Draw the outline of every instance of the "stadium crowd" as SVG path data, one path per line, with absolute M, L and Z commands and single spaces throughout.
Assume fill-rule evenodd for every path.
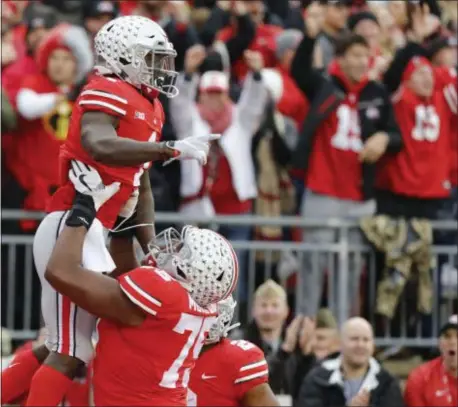
M 377 314 L 391 320 L 395 315 L 398 301 L 415 268 L 418 281 L 418 309 L 425 314 L 431 313 L 432 296 L 439 294 L 431 279 L 431 269 L 435 267 L 431 244 L 458 244 L 456 234 L 433 235 L 431 220 L 456 219 L 458 190 L 458 126 L 457 65 L 458 5 L 456 1 L 273 0 L 229 1 L 202 0 L 180 1 L 107 1 L 95 0 L 61 1 L 52 0 L 28 1 L 2 0 L 2 105 L 2 209 L 46 210 L 48 201 L 59 184 L 59 147 L 65 142 L 73 104 L 83 88 L 95 62 L 91 42 L 102 25 L 119 15 L 142 15 L 159 23 L 175 47 L 178 95 L 171 99 L 161 96 L 166 116 L 162 131 L 162 140 L 179 140 L 208 132 L 223 134 L 221 140 L 213 143 L 206 166 L 190 161 L 153 165 L 149 172 L 157 211 L 199 215 L 259 215 L 266 216 L 299 215 L 310 219 L 343 218 L 360 222 L 361 228 L 348 236 L 349 244 L 371 243 L 377 253 L 378 267 Z M 457 405 L 457 321 L 453 317 L 440 328 L 440 357 L 412 372 L 403 397 L 397 380 L 376 361 L 373 329 L 363 318 L 351 318 L 340 329 L 330 311 L 323 308 L 322 288 L 328 268 L 326 256 L 303 256 L 295 266 L 299 273 L 292 302 L 274 271 L 273 280 L 263 281 L 262 272 L 255 277 L 256 293 L 248 292 L 247 253 L 239 250 L 240 275 L 237 299 L 246 312 L 248 295 L 253 295 L 252 319 L 233 335 L 253 342 L 263 350 L 269 367 L 269 383 L 276 394 L 290 394 L 295 405 L 402 406 Z M 219 232 L 229 240 L 303 241 L 314 244 L 333 244 L 337 238 L 329 229 L 290 230 L 274 227 L 222 226 Z M 355 300 L 361 297 L 365 266 L 357 257 L 351 258 L 348 303 L 353 315 L 365 313 Z M 2 234 L 34 234 L 38 224 L 35 220 L 2 221 Z M 15 267 L 19 280 L 24 261 L 19 252 Z M 39 307 L 34 307 L 35 324 L 39 328 Z M 7 277 L 2 272 L 2 295 L 7 286 Z M 2 255 L 2 270 L 7 266 Z

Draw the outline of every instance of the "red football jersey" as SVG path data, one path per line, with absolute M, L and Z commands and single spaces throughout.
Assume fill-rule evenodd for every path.
M 159 141 L 165 117 L 161 103 L 156 99 L 152 102 L 144 97 L 132 86 L 125 82 L 115 78 L 95 75 L 89 82 L 83 90 L 75 103 L 75 107 L 72 113 L 68 137 L 60 152 L 60 176 L 61 186 L 54 195 L 47 208 L 49 212 L 71 209 L 74 193 L 73 185 L 68 178 L 68 173 L 70 161 L 76 159 L 94 167 L 98 172 L 106 185 L 116 182 L 121 182 L 121 188 L 117 194 L 101 207 L 97 215 L 98 219 L 108 228 L 112 227 L 121 209 L 135 190 L 140 184 L 140 177 L 151 165 L 151 161 L 142 165 L 129 167 L 109 167 L 94 160 L 82 147 L 80 130 L 82 117 L 85 112 L 92 111 L 99 111 L 119 118 L 119 125 L 117 129 L 118 136 L 144 142 L 155 142 Z
M 402 150 L 396 155 L 383 157 L 379 164 L 377 171 L 377 187 L 405 196 L 421 198 L 445 198 L 449 196 L 451 187 L 449 178 L 452 158 L 452 135 L 456 130 L 451 130 L 452 117 L 453 113 L 444 93 L 446 88 L 435 91 L 429 100 L 423 99 L 407 88 L 403 87 L 393 99 L 396 118 L 400 128 L 404 146 Z
M 361 187 L 362 169 L 359 154 L 363 147 L 361 132 L 357 107 L 352 104 L 343 102 L 317 129 L 311 154 L 306 179 L 306 186 L 313 192 L 338 198 L 359 201 L 363 200 L 363 195 Z M 351 93 L 347 99 L 356 98 Z
M 128 298 L 148 314 L 142 325 L 135 327 L 123 326 L 102 319 L 98 325 L 99 340 L 97 345 L 93 371 L 93 392 L 95 405 L 106 406 L 186 406 L 186 390 L 190 374 L 210 328 L 216 321 L 216 306 L 205 310 L 194 302 L 184 287 L 164 271 L 151 267 L 141 267 L 123 275 L 119 279 L 121 288 Z
M 258 347 L 248 341 L 223 339 L 221 342 L 211 347 L 200 355 L 192 372 L 188 390 L 188 406 L 241 406 L 243 397 L 251 388 L 268 382 L 268 366 L 263 353 Z

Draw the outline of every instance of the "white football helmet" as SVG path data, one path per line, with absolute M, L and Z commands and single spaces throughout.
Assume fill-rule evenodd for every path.
M 139 16 L 123 16 L 110 21 L 100 29 L 94 40 L 95 50 L 97 57 L 96 68 L 103 74 L 115 74 L 123 80 L 144 91 L 149 92 L 154 90 L 170 97 L 178 95 L 178 90 L 175 85 L 176 79 L 178 74 L 175 70 L 174 61 L 177 54 L 163 29 L 155 22 L 147 18 Z
M 150 245 L 150 253 L 146 257 L 146 263 L 162 269 L 170 274 L 186 288 L 195 302 L 203 307 L 216 303 L 229 297 L 236 287 L 238 276 L 238 263 L 236 255 L 230 243 L 216 232 L 206 229 L 202 229 L 192 226 L 185 226 L 181 234 L 174 228 L 167 229 L 158 235 Z
M 218 314 L 217 321 L 210 329 L 209 333 L 204 343 L 206 344 L 210 344 L 219 342 L 222 338 L 227 337 L 229 331 L 239 326 L 240 323 L 231 324 L 233 317 L 236 305 L 238 305 L 231 295 L 226 300 L 220 301 L 217 305 L 217 310 Z

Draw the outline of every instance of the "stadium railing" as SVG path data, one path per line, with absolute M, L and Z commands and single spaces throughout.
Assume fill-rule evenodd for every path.
M 375 311 L 377 276 L 377 263 L 375 253 L 366 245 L 355 245 L 348 242 L 348 234 L 358 228 L 358 224 L 342 219 L 331 218 L 325 219 L 306 219 L 299 217 L 284 217 L 274 218 L 251 216 L 188 217 L 177 213 L 156 213 L 156 227 L 167 227 L 171 225 L 197 224 L 216 229 L 220 226 L 273 226 L 285 228 L 325 228 L 333 230 L 336 236 L 335 244 L 315 244 L 285 241 L 262 241 L 256 240 L 232 242 L 235 249 L 246 252 L 245 268 L 248 276 L 247 300 L 242 311 L 247 314 L 237 316 L 245 320 L 250 318 L 255 281 L 263 281 L 276 275 L 286 285 L 290 276 L 277 272 L 280 257 L 286 253 L 295 257 L 300 270 L 304 253 L 312 257 L 312 267 L 318 267 L 318 255 L 323 254 L 326 259 L 326 290 L 329 306 L 336 316 L 339 323 L 345 321 L 351 313 L 348 305 L 349 301 L 348 282 L 352 277 L 350 266 L 356 260 L 363 264 L 363 275 L 361 287 L 365 293 L 366 312 L 372 324 L 378 327 L 380 323 Z M 412 293 L 408 290 L 402 296 L 397 317 L 391 323 L 381 322 L 384 326 L 382 335 L 378 328 L 376 342 L 380 346 L 410 346 L 429 347 L 435 345 L 439 327 L 456 308 L 457 299 L 456 286 L 458 248 L 453 244 L 433 246 L 432 250 L 438 265 L 431 271 L 434 289 L 432 314 L 428 316 L 420 316 L 416 310 L 416 304 L 412 304 Z M 33 236 L 2 234 L 2 241 L 2 264 L 2 285 L 6 283 L 2 290 L 2 307 L 7 307 L 2 312 L 4 319 L 1 325 L 11 330 L 12 339 L 25 339 L 33 337 L 35 333 L 32 328 L 33 298 L 40 294 L 35 293 L 37 285 L 33 263 L 32 246 Z M 2 210 L 2 222 L 23 219 L 42 219 L 42 213 L 13 210 Z M 457 234 L 457 221 L 438 221 L 433 223 L 434 232 Z M 239 303 L 244 302 L 239 291 L 237 294 Z M 17 273 L 24 273 L 18 278 Z M 302 275 L 298 272 L 297 279 Z

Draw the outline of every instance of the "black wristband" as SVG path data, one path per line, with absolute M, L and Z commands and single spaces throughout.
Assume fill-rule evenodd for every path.
M 78 192 L 76 192 L 72 208 L 66 220 L 65 224 L 70 227 L 77 227 L 84 226 L 88 231 L 96 217 L 97 211 L 96 211 L 93 199 L 91 196 L 82 194 Z
M 137 212 L 136 210 L 133 215 L 126 220 L 126 218 L 119 216 L 118 217 L 113 228 L 113 231 L 110 230 L 108 234 L 109 237 L 124 238 L 132 238 L 135 234 L 136 228 L 132 227 L 138 223 L 136 218 Z M 119 226 L 120 231 L 115 231 Z M 123 230 L 128 227 L 130 229 Z

